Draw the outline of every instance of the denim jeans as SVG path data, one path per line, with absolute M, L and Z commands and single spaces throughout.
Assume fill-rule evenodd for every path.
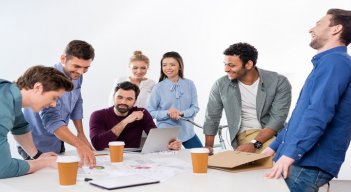
M 320 187 L 329 182 L 333 177 L 332 175 L 323 171 L 318 168 L 312 167 L 302 167 L 294 165 L 291 165 L 288 178 L 286 179 L 285 180 L 291 192 L 318 192 L 319 188 Z
M 195 134 L 192 138 L 182 143 L 183 145 L 186 149 L 197 148 L 202 148 L 203 146 L 197 135 Z

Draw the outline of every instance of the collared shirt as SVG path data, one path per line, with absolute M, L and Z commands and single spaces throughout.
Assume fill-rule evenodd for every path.
M 275 72 L 265 70 L 257 68 L 260 78 L 257 92 L 256 105 L 257 117 L 262 126 L 270 128 L 278 132 L 284 127 L 284 124 L 288 114 L 291 102 L 291 85 L 286 77 Z M 225 113 L 231 140 L 231 144 L 235 149 L 237 146 L 236 137 L 239 131 L 241 123 L 241 107 L 242 109 L 241 100 L 241 96 L 239 86 L 237 80 L 230 80 L 227 75 L 217 80 L 212 87 L 210 93 L 205 116 L 204 129 L 204 134 L 209 135 L 216 135 L 218 131 L 218 128 L 222 115 L 223 108 Z
M 288 125 L 280 133 L 277 138 L 270 146 L 276 153 L 274 160 L 278 160 L 283 155 L 287 156 L 295 160 L 294 164 L 300 166 L 308 166 L 317 167 L 331 174 L 336 177 L 344 160 L 346 151 L 349 145 L 351 137 L 351 58 L 347 53 L 347 47 L 341 46 L 319 53 L 312 58 L 313 69 L 306 80 Z
M 17 159 L 11 157 L 11 153 L 7 137 L 9 131 L 14 135 L 21 135 L 29 132 L 28 123 L 24 120 L 23 114 L 21 110 L 22 106 L 22 97 L 19 88 L 14 84 L 4 80 L 0 80 L 0 143 L 0 179 L 5 178 L 18 176 L 25 175 L 29 170 L 29 165 L 26 161 Z
M 175 120 L 168 117 L 167 113 L 169 108 L 175 108 L 183 113 L 185 118 L 193 120 L 195 116 L 199 110 L 197 98 L 197 93 L 196 88 L 192 80 L 179 78 L 178 82 L 175 83 L 166 78 L 162 81 L 156 84 L 152 91 L 149 101 L 148 110 L 152 116 L 157 122 L 157 127 L 159 128 L 180 127 L 179 138 L 182 142 L 184 142 L 192 138 L 195 134 L 194 128 L 192 124 L 183 120 Z
M 61 149 L 61 141 L 53 134 L 57 129 L 63 126 L 67 126 L 69 122 L 69 119 L 74 120 L 79 120 L 83 118 L 83 109 L 82 105 L 83 101 L 81 95 L 81 86 L 83 79 L 83 76 L 76 80 L 71 80 L 74 85 L 74 89 L 70 92 L 65 92 L 63 96 L 59 98 L 57 102 L 56 107 L 44 109 L 38 113 L 36 113 L 29 109 L 24 109 L 24 115 L 26 119 L 30 125 L 32 131 L 34 143 L 39 150 L 43 152 L 53 151 L 54 152 L 59 153 Z M 61 63 L 59 63 L 54 65 L 54 68 L 64 73 Z M 68 78 L 69 76 L 66 74 Z
M 114 107 L 110 107 L 108 108 L 99 110 L 92 113 L 89 124 L 90 130 L 90 137 L 93 145 L 96 150 L 102 150 L 108 147 L 108 143 L 112 141 L 125 141 L 125 148 L 139 148 L 143 130 L 148 134 L 151 128 L 157 128 L 151 116 L 147 110 L 143 112 L 144 114 L 142 120 L 137 120 L 131 123 L 127 124 L 124 129 L 118 137 L 110 130 L 123 120 L 129 116 L 132 112 L 137 111 L 143 111 L 145 108 L 140 108 L 134 107 L 130 110 L 126 116 L 120 116 L 116 115 L 114 111 Z

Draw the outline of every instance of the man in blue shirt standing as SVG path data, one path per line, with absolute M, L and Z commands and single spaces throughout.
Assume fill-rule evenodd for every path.
M 73 85 L 69 79 L 63 74 L 52 67 L 35 66 L 27 70 L 15 83 L 13 83 L 0 79 L 0 148 L 0 179 L 19 176 L 34 172 L 45 167 L 56 167 L 56 154 L 52 152 L 44 153 L 42 154 L 35 146 L 32 139 L 32 135 L 28 124 L 25 120 L 21 108 L 24 107 L 28 107 L 37 112 L 44 108 L 56 106 L 58 98 L 63 95 L 65 91 L 69 91 L 73 89 Z M 28 161 L 12 158 L 8 141 L 7 136 L 10 131 L 16 140 L 23 148 L 30 157 Z
M 58 100 L 56 107 L 42 110 L 38 113 L 29 109 L 24 109 L 24 115 L 32 130 L 34 143 L 39 150 L 44 152 L 53 151 L 57 153 L 61 153 L 65 151 L 64 142 L 65 142 L 77 148 L 77 151 L 80 157 L 80 164 L 86 164 L 93 168 L 96 164 L 96 160 L 91 146 L 84 133 L 82 120 L 83 118 L 83 102 L 81 94 L 81 87 L 83 79 L 83 74 L 87 72 L 95 55 L 93 47 L 86 42 L 79 40 L 73 40 L 67 45 L 64 53 L 61 57 L 61 62 L 54 65 L 54 68 L 62 72 L 70 79 L 74 85 L 74 90 L 67 92 Z M 77 131 L 77 137 L 68 128 L 69 119 L 72 120 Z M 19 147 L 19 152 L 25 159 L 28 155 Z
M 336 9 L 330 9 L 324 17 L 309 31 L 312 37 L 310 46 L 319 52 L 312 59 L 313 67 L 312 71 L 306 80 L 299 97 L 291 118 L 284 130 L 280 132 L 277 138 L 263 153 L 273 155 L 276 162 L 273 168 L 266 176 L 269 178 L 278 178 L 282 175 L 284 177 L 289 188 L 293 192 L 318 191 L 319 187 L 329 182 L 332 178 L 337 176 L 349 145 L 351 137 L 351 58 L 347 51 L 347 47 L 350 43 L 351 39 L 351 11 Z

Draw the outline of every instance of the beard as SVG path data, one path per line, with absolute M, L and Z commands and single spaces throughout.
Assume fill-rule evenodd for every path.
M 240 80 L 247 75 L 247 71 L 249 70 L 247 70 L 243 68 L 237 71 L 234 71 L 234 77 L 229 77 L 231 81 L 232 80 Z
M 115 109 L 119 112 L 123 114 L 123 113 L 127 113 L 130 109 L 131 111 L 131 107 L 127 106 L 129 105 L 123 104 L 117 104 L 116 106 L 115 104 Z M 125 106 L 123 108 L 120 106 Z
M 325 44 L 324 40 L 318 37 L 314 39 L 310 42 L 309 46 L 316 50 L 317 50 L 321 49 Z

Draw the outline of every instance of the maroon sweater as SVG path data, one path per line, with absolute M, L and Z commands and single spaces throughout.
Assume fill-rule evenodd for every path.
M 127 116 L 117 116 L 114 112 L 113 107 L 109 108 L 103 109 L 93 112 L 90 118 L 89 126 L 90 128 L 90 137 L 92 144 L 96 150 L 102 150 L 108 147 L 108 143 L 111 141 L 125 141 L 125 148 L 136 148 L 140 147 L 140 143 L 143 130 L 148 134 L 151 128 L 157 128 L 149 112 L 145 109 L 144 113 L 143 119 L 135 121 L 127 125 L 118 138 L 111 130 L 112 128 L 124 119 L 130 114 L 134 111 L 139 111 L 144 110 L 144 108 L 140 108 L 134 107 L 129 111 Z

